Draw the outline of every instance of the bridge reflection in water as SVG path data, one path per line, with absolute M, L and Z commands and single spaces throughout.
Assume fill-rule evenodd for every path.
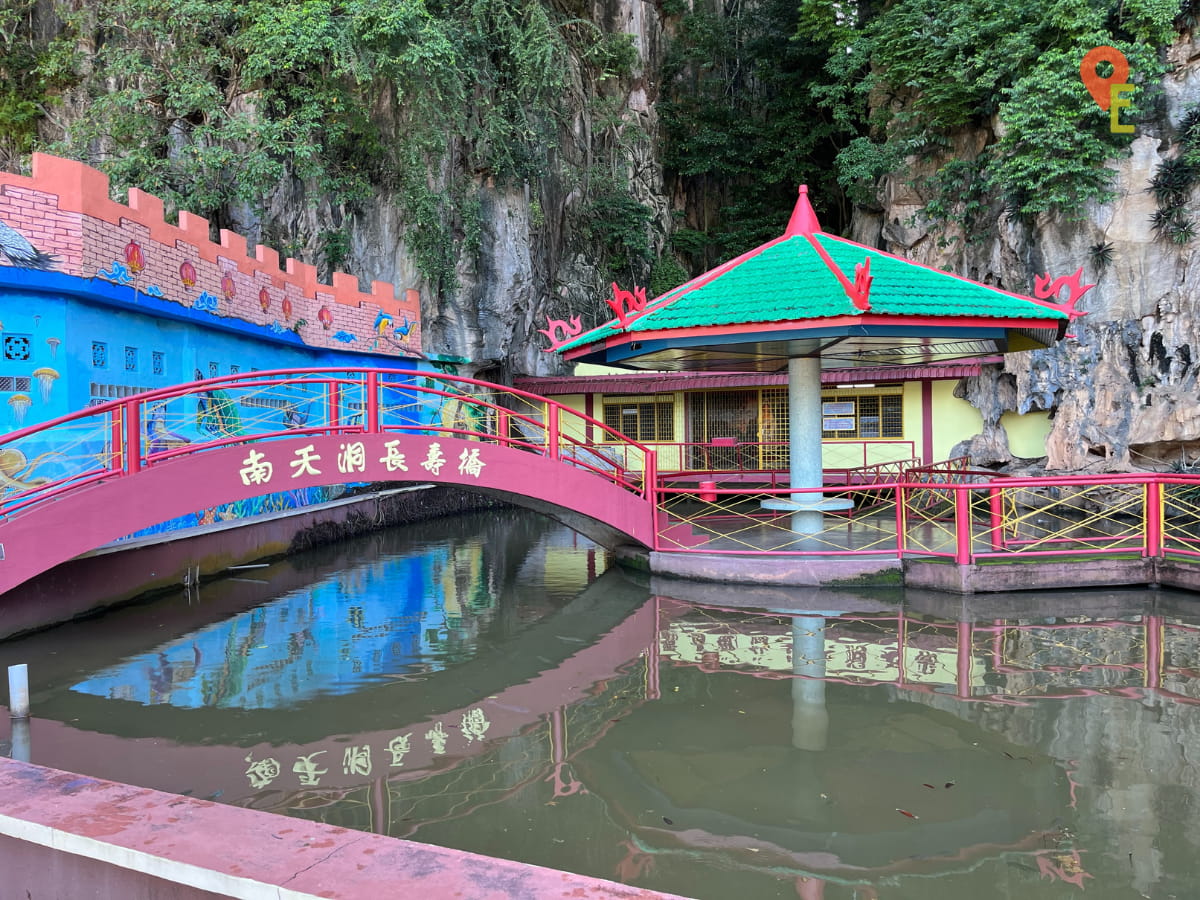
M 176 603 L 119 611 L 88 624 L 84 643 L 76 626 L 6 645 L 1 662 L 37 658 L 32 760 L 47 765 L 359 829 L 506 856 L 696 896 L 904 897 L 962 896 L 1000 882 L 1033 898 L 1060 897 L 1065 885 L 1151 890 L 1194 875 L 1193 802 L 1164 811 L 1163 791 L 1191 795 L 1183 750 L 1199 724 L 1200 629 L 1185 617 L 1129 607 L 1145 595 L 1088 596 L 1105 614 L 1079 617 L 1080 599 L 1062 596 L 1025 608 L 1013 597 L 992 598 L 984 615 L 962 607 L 961 598 L 834 591 L 752 593 L 606 572 L 594 546 L 520 516 L 476 519 L 477 536 L 463 541 L 431 522 L 418 546 L 379 536 L 370 555 L 360 544 L 277 564 L 189 606 Z M 778 609 L 736 609 L 711 602 L 723 596 Z

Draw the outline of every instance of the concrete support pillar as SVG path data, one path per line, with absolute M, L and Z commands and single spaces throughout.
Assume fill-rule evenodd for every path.
M 820 357 L 791 358 L 788 363 L 789 439 L 789 474 L 791 487 L 819 487 L 823 485 Z M 792 514 L 792 531 L 804 534 L 818 533 L 822 530 L 823 514 L 816 506 L 821 499 L 820 494 L 792 494 L 793 503 L 810 508 L 798 510 Z
M 24 719 L 30 716 L 30 706 L 28 682 L 28 668 L 26 664 L 8 666 L 9 706 L 10 716 L 15 719 Z

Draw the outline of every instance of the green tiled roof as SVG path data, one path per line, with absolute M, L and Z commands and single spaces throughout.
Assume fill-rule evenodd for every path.
M 766 333 L 774 323 L 861 315 L 805 234 L 793 234 L 768 244 L 705 283 L 705 275 L 664 295 L 652 304 L 652 308 L 623 330 L 615 321 L 586 332 L 558 349 L 567 350 L 585 346 L 615 334 L 712 326 L 762 324 Z M 1043 319 L 1047 324 L 1068 318 L 1066 313 L 1024 298 L 892 256 L 818 231 L 812 235 L 850 282 L 854 281 L 855 267 L 870 256 L 870 310 L 864 314 L 919 318 L 980 316 L 1013 319 Z

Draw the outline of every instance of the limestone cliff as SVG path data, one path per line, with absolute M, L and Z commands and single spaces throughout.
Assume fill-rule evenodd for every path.
M 486 0 L 471 4 L 410 3 L 391 7 L 361 0 L 316 4 L 285 0 L 274 15 L 260 7 L 196 2 L 176 10 L 145 0 L 99 0 L 95 5 L 19 0 L 0 16 L 13 33 L 0 47 L 0 168 L 27 174 L 30 149 L 78 159 L 106 171 L 117 194 L 134 185 L 247 238 L 314 265 L 324 278 L 333 268 L 420 293 L 425 348 L 431 353 L 469 360 L 457 369 L 494 378 L 565 369 L 557 356 L 542 352 L 547 317 L 599 323 L 612 279 L 645 285 L 671 223 L 657 147 L 656 74 L 662 58 L 662 17 L 652 0 Z M 18 68 L 54 67 L 55 78 L 20 79 Z M 237 181 L 269 171 L 249 193 Z
M 959 387 L 959 392 L 983 412 L 984 431 L 964 448 L 983 464 L 1012 462 L 1000 417 L 1006 411 L 1048 410 L 1052 418 L 1045 465 L 1050 470 L 1119 470 L 1193 463 L 1200 455 L 1200 402 L 1195 361 L 1200 335 L 1200 260 L 1194 240 L 1174 244 L 1151 226 L 1157 207 L 1149 187 L 1161 163 L 1179 155 L 1178 131 L 1181 120 L 1200 100 L 1200 44 L 1189 38 L 1170 49 L 1174 70 L 1164 81 L 1165 109 L 1157 125 L 1140 125 L 1127 157 L 1112 160 L 1114 199 L 1023 223 L 994 204 L 994 236 L 979 242 L 945 241 L 946 234 L 921 223 L 927 199 L 912 185 L 943 160 L 911 160 L 912 166 L 882 179 L 879 211 L 858 211 L 854 237 L 925 263 L 1025 293 L 1033 292 L 1037 275 L 1066 276 L 1083 266 L 1083 282 L 1096 284 L 1079 305 L 1088 314 L 1071 325 L 1068 338 L 1049 350 L 1014 354 Z M 984 145 L 984 133 L 959 134 L 953 153 L 969 157 Z
M 578 314 L 587 328 L 608 317 L 604 302 L 611 280 L 645 285 L 678 226 L 689 226 L 689 240 L 704 242 L 709 221 L 759 182 L 793 180 L 797 170 L 741 173 L 726 179 L 672 176 L 663 166 L 664 55 L 691 11 L 713 18 L 733 15 L 729 6 L 702 0 L 544 0 L 555 34 L 565 37 L 564 75 L 551 129 L 523 177 L 497 177 L 479 148 L 481 129 L 450 130 L 422 155 L 418 175 L 406 186 L 382 178 L 353 203 L 336 200 L 300 176 L 283 177 L 261 210 L 227 202 L 216 222 L 306 261 L 419 291 L 425 347 L 431 352 L 470 360 L 460 370 L 502 381 L 514 374 L 548 374 L 566 368 L 554 354 L 542 353 L 547 318 L 567 320 Z M 1038 275 L 1067 276 L 1082 266 L 1084 281 L 1096 285 L 1080 304 L 1087 315 L 1073 324 L 1070 337 L 1051 350 L 1014 355 L 958 390 L 983 412 L 984 429 L 969 448 L 980 462 L 1003 464 L 1012 460 L 1000 416 L 1009 411 L 1045 410 L 1054 418 L 1045 463 L 1049 469 L 1106 469 L 1191 462 L 1200 456 L 1200 399 L 1197 395 L 1199 239 L 1180 232 L 1173 242 L 1151 226 L 1157 200 L 1147 189 L 1164 162 L 1180 157 L 1180 123 L 1200 105 L 1200 45 L 1188 35 L 1171 48 L 1161 107 L 1131 138 L 1129 155 L 1112 160 L 1114 200 L 1026 220 L 1009 215 L 1000 199 L 992 199 L 987 230 L 967 236 L 931 226 L 924 185 L 946 160 L 977 157 L 1004 130 L 1001 121 L 955 134 L 940 154 L 912 158 L 876 184 L 876 202 L 849 211 L 826 157 L 809 146 L 801 177 L 824 187 L 853 238 L 940 268 L 1029 294 Z M 86 62 L 76 92 L 67 91 L 40 121 L 41 150 L 69 136 L 101 85 L 86 83 Z M 406 127 L 402 101 L 373 90 L 371 116 L 386 137 L 401 137 Z M 422 263 L 422 229 L 437 228 L 447 250 L 438 274 Z M 820 109 L 791 110 L 803 122 L 778 141 L 790 152 L 820 117 Z M 50 0 L 22 0 L 40 32 L 53 30 Z M 83 58 L 104 52 L 102 22 L 78 34 Z M 694 45 L 681 82 L 712 63 L 704 43 Z M 731 254 L 711 243 L 688 258 L 697 270 Z M 468 116 L 486 117 L 494 97 L 480 87 Z M 814 55 L 789 62 L 793 69 L 820 70 L 829 60 Z M 739 88 L 740 61 L 729 56 L 729 95 Z M 794 46 L 795 19 L 777 29 L 784 48 Z M 624 60 L 616 66 L 597 63 L 597 48 L 607 48 Z M 414 180 L 431 205 L 421 212 L 410 202 Z M 195 138 L 190 120 L 179 119 L 180 148 Z M 85 146 L 103 155 L 115 149 L 103 140 Z M 739 131 L 721 137 L 737 156 Z M 742 107 L 729 116 L 732 126 L 754 112 Z M 641 244 L 621 259 L 622 241 Z M 252 90 L 235 100 L 244 106 L 255 103 Z M 817 144 L 834 145 L 833 135 L 820 134 Z M 762 82 L 760 70 L 744 78 Z
M 548 318 L 564 320 L 580 314 L 586 329 L 607 318 L 605 302 L 612 273 L 603 243 L 590 231 L 594 185 L 589 182 L 600 169 L 627 190 L 630 199 L 651 211 L 645 229 L 651 258 L 660 250 L 670 219 L 661 166 L 654 152 L 657 136 L 653 76 L 662 54 L 662 24 L 655 4 L 646 0 L 601 0 L 564 10 L 582 17 L 571 28 L 597 27 L 606 36 L 626 36 L 636 51 L 636 63 L 619 75 L 601 72 L 573 53 L 566 74 L 565 116 L 559 125 L 556 145 L 547 149 L 548 167 L 541 177 L 520 183 L 500 181 L 485 172 L 463 172 L 472 155 L 462 136 L 447 135 L 445 153 L 429 184 L 434 193 L 450 192 L 452 181 L 466 179 L 475 217 L 476 240 L 457 242 L 452 283 L 434 283 L 421 273 L 407 240 L 410 225 L 400 199 L 382 190 L 347 223 L 351 239 L 345 267 L 365 278 L 385 279 L 421 291 L 425 346 L 432 352 L 469 360 L 457 366 L 459 372 L 503 381 L 515 374 L 546 374 L 568 370 L 555 354 L 541 352 L 548 344 L 538 330 L 546 327 Z M 338 212 L 281 194 L 268 211 L 277 231 L 316 236 L 329 229 Z M 651 259 L 646 257 L 623 274 L 645 285 Z M 461 238 L 464 222 L 449 223 Z

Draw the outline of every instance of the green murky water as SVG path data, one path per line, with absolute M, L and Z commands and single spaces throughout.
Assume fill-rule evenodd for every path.
M 28 752 L 34 762 L 178 793 L 559 868 L 698 898 L 800 898 L 804 900 L 937 900 L 941 898 L 1191 898 L 1200 893 L 1200 622 L 1193 595 L 1124 591 L 959 598 L 929 593 L 756 590 L 649 579 L 606 566 L 605 554 L 584 539 L 530 514 L 492 514 L 433 522 L 234 573 L 229 580 L 0 645 L 0 665 L 30 664 L 34 719 Z

